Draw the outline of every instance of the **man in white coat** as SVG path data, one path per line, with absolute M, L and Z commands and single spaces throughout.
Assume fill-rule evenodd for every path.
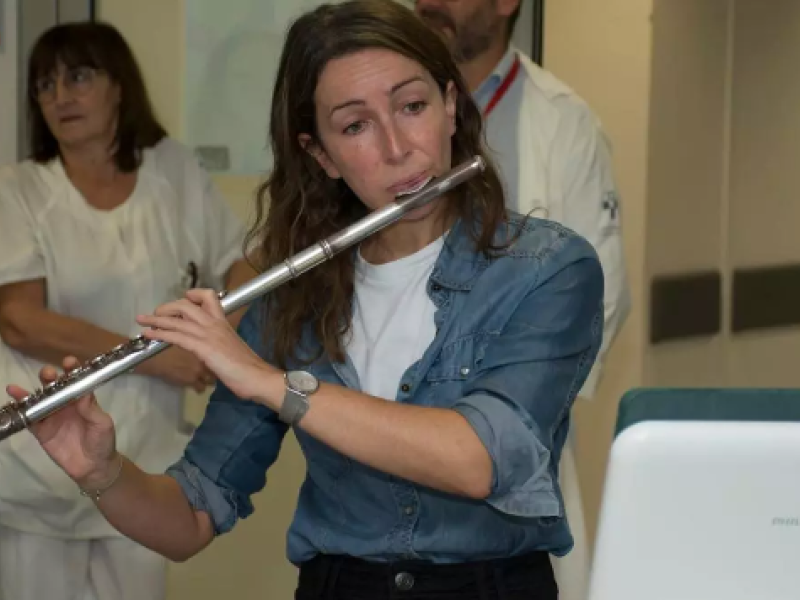
M 558 221 L 582 235 L 596 247 L 605 273 L 605 332 L 603 346 L 594 369 L 579 396 L 591 399 L 598 383 L 604 355 L 630 311 L 630 297 L 626 277 L 620 226 L 620 210 L 608 143 L 598 120 L 584 101 L 566 85 L 531 61 L 529 57 L 511 44 L 512 34 L 521 9 L 521 0 L 415 0 L 416 13 L 445 38 L 477 103 L 485 115 L 487 141 L 503 176 L 508 206 L 516 211 Z M 590 566 L 590 552 L 584 526 L 583 511 L 574 460 L 574 448 L 571 442 L 564 449 L 560 477 L 575 545 L 570 554 L 554 563 L 562 600 L 586 600 Z

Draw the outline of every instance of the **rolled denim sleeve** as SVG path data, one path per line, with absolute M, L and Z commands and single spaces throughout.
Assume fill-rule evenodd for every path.
M 212 394 L 204 417 L 189 443 L 182 458 L 168 469 L 167 473 L 179 483 L 193 508 L 207 513 L 211 517 L 216 534 L 226 533 L 232 529 L 238 519 L 248 517 L 254 510 L 251 497 L 265 486 L 268 470 L 276 460 L 288 426 L 279 421 L 276 414 L 265 406 L 238 398 L 226 387 L 220 383 Z M 260 305 L 257 301 L 250 308 L 240 323 L 239 332 L 245 342 L 258 353 L 261 346 Z
M 503 513 L 523 517 L 562 517 L 562 508 L 556 484 L 557 465 L 553 464 L 553 454 L 560 455 L 569 425 L 569 413 L 575 398 L 590 371 L 601 344 L 603 328 L 603 272 L 596 254 L 589 244 L 576 236 L 539 260 L 538 276 L 499 335 L 487 346 L 474 380 L 468 383 L 464 396 L 452 408 L 466 418 L 489 452 L 493 465 L 493 482 L 487 502 Z

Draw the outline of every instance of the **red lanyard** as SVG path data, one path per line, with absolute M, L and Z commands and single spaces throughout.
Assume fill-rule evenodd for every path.
M 484 111 L 484 118 L 488 117 L 491 112 L 503 97 L 511 86 L 516 78 L 520 68 L 520 60 L 517 54 L 513 63 L 509 71 L 494 94 L 491 98 Z

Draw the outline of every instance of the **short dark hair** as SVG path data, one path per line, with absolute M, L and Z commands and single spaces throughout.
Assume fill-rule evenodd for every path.
M 521 0 L 515 11 L 511 14 L 509 18 L 507 31 L 507 35 L 509 39 L 513 36 L 515 26 L 521 12 L 522 0 Z
M 114 158 L 119 169 L 124 172 L 132 172 L 141 165 L 141 151 L 160 142 L 168 134 L 156 118 L 138 65 L 129 46 L 119 31 L 109 24 L 97 22 L 81 22 L 58 25 L 51 28 L 41 35 L 32 49 L 28 64 L 28 96 L 29 141 L 32 160 L 41 163 L 45 163 L 60 155 L 59 145 L 46 123 L 34 90 L 38 79 L 55 71 L 59 62 L 68 68 L 87 67 L 101 70 L 115 83 L 120 86 L 120 100 L 118 126 L 115 139 L 116 152 Z

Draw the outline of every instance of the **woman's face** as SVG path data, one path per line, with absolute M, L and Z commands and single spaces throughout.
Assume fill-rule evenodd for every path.
M 369 49 L 330 61 L 323 70 L 316 88 L 315 105 L 320 145 L 309 144 L 311 137 L 302 134 L 300 141 L 317 159 L 330 177 L 343 179 L 369 209 L 378 209 L 393 201 L 400 194 L 416 190 L 433 177 L 442 175 L 451 169 L 451 137 L 455 134 L 456 96 L 455 86 L 450 82 L 444 96 L 428 71 L 418 63 L 402 55 L 383 49 Z M 426 214 L 433 210 L 432 204 L 420 211 Z M 425 216 L 414 211 L 416 219 Z
M 68 67 L 59 63 L 56 72 L 40 77 L 35 83 L 36 98 L 42 111 L 45 120 L 51 132 L 61 146 L 73 147 L 99 140 L 111 140 L 115 134 L 121 94 L 119 86 L 111 81 L 105 73 L 88 67 Z

